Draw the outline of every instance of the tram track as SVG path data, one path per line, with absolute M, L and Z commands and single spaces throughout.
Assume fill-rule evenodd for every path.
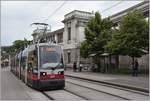
M 66 87 L 64 89 L 58 90 L 45 91 L 41 92 L 50 100 L 87 100 L 102 100 L 100 99 L 108 100 L 113 99 L 130 100 L 143 100 L 148 99 L 148 97 L 149 95 L 142 92 L 139 92 L 124 88 L 114 86 L 100 83 L 86 80 L 82 79 L 74 78 L 70 77 L 66 77 Z
M 103 91 L 103 90 L 96 89 L 89 86 L 86 86 L 89 84 L 85 85 L 79 83 L 75 83 L 68 80 L 68 78 L 70 79 L 71 78 L 72 79 L 81 81 L 82 82 L 86 82 L 91 83 L 95 85 L 96 83 L 96 85 L 105 86 L 109 88 L 113 88 L 115 90 L 120 90 L 129 94 L 137 95 L 144 96 L 145 99 L 145 95 L 147 98 L 149 95 L 147 93 L 139 92 L 128 89 L 123 88 L 110 85 L 102 84 L 103 83 L 94 82 L 87 80 L 79 78 L 80 79 L 76 78 L 68 77 L 65 78 L 67 79 L 66 82 L 79 86 L 84 87 L 85 87 L 85 88 L 94 90 L 100 92 L 114 96 L 121 98 L 124 100 L 132 100 L 132 97 L 127 98 L 127 97 L 123 95 L 121 96 L 116 94 L 112 92 L 111 93 Z
M 43 92 L 42 93 L 51 100 L 59 100 L 61 99 L 58 99 L 59 97 L 60 94 L 59 93 L 60 91 L 63 92 L 61 91 L 69 93 L 82 99 L 80 99 L 81 100 L 87 100 L 85 101 L 89 100 L 100 100 L 95 98 L 96 99 L 94 99 L 92 95 L 90 96 L 89 97 L 86 93 L 84 94 L 80 93 L 82 92 L 79 93 L 75 91 L 70 89 L 68 85 L 67 87 L 62 90 L 46 91 L 45 93 L 45 91 Z M 107 97 L 110 96 L 108 97 L 112 96 L 113 100 L 115 98 L 121 100 L 131 100 L 126 98 L 125 98 L 115 95 L 104 92 L 98 90 L 83 86 L 76 84 L 66 81 L 68 83 L 65 85 L 71 84 L 73 87 L 73 85 L 83 87 L 81 88 L 84 88 L 93 92 L 96 92 L 92 94 L 97 94 L 98 91 L 99 93 L 97 96 L 101 95 L 103 93 L 107 95 L 108 96 L 105 98 L 103 99 L 107 100 L 105 99 L 109 100 L 108 99 Z M 64 96 L 61 100 L 65 100 L 66 100 L 65 96 L 66 97 L 70 95 L 68 93 L 67 96 L 63 95 Z M 74 99 L 74 97 L 69 97 L 72 98 L 68 100 L 79 100 L 79 99 Z M 55 99 L 56 96 L 57 95 L 59 96 L 56 98 Z M 56 95 L 54 93 L 58 93 Z M 76 88 L 78 88 L 77 86 Z M 83 90 L 85 89 L 83 89 L 81 89 Z M 89 93 L 88 91 L 87 93 Z
M 91 83 L 97 84 L 105 86 L 114 88 L 122 90 L 128 91 L 139 94 L 149 96 L 149 92 L 148 91 L 144 91 L 140 89 L 132 89 L 132 87 L 125 87 L 121 85 L 122 86 L 111 83 L 108 83 L 106 82 L 93 80 L 84 78 L 77 77 L 71 76 L 66 75 L 66 78 L 77 79 L 75 80 L 85 81 Z
M 65 89 L 64 90 L 66 91 L 73 94 L 82 98 L 86 100 L 91 100 L 86 97 L 80 95 L 72 91 Z
M 61 91 L 64 91 L 74 95 L 77 96 L 83 100 L 91 100 L 86 97 L 80 95 L 70 90 L 64 88 L 64 89 L 61 90 Z M 51 97 L 53 96 L 47 93 L 50 92 L 56 91 L 54 90 L 50 90 L 52 91 L 42 91 L 41 93 L 47 97 L 48 98 L 50 99 L 48 100 L 57 100 L 59 99 L 55 99 L 54 97 Z M 59 90 L 55 90 L 58 91 L 59 93 L 60 90 Z M 64 100 L 63 98 L 62 100 Z M 64 96 L 64 98 L 65 98 L 65 97 Z M 70 100 L 71 100 L 71 99 L 70 98 Z
M 46 96 L 48 98 L 50 99 L 48 100 L 55 100 L 55 99 L 43 91 L 42 90 L 42 94 Z
M 83 96 L 81 96 L 78 94 L 76 94 L 76 93 L 66 89 L 61 89 L 63 90 L 56 90 L 46 91 L 42 91 L 43 95 L 44 95 L 50 99 L 48 100 L 78 100 L 76 101 L 81 100 L 89 100 L 89 99 Z
M 116 95 L 102 91 L 92 88 L 80 85 L 81 84 L 77 84 L 67 81 L 65 81 L 74 85 L 75 85 L 89 89 L 95 91 L 102 93 L 104 93 L 108 95 L 120 98 L 123 100 L 132 100 L 130 99 L 129 99 Z M 88 100 L 89 100 L 89 99 L 88 98 Z

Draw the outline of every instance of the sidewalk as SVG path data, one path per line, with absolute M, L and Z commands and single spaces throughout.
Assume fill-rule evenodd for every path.
M 26 85 L 13 74 L 12 73 L 11 71 L 10 73 L 10 67 L 5 68 L 1 69 L 0 68 L 1 72 L 0 70 L 1 75 L 0 73 L 1 89 L 0 100 L 12 100 L 17 101 L 15 100 L 21 101 L 19 100 L 25 101 L 23 100 L 27 100 L 31 101 L 29 100 L 42 101 L 40 100 L 44 101 L 48 101 L 49 99 L 39 91 L 36 90 L 31 88 Z
M 119 75 L 109 74 L 97 73 L 88 71 L 78 72 L 74 72 L 70 69 L 68 69 L 65 71 L 65 75 L 67 76 L 71 76 L 81 78 L 87 79 L 88 81 L 88 79 L 93 81 L 100 82 L 104 83 L 109 84 L 120 86 L 122 87 L 134 89 L 146 92 L 150 91 L 149 90 L 149 77 L 147 76 L 143 76 L 133 77 L 130 75 Z
M 22 85 L 22 82 L 14 75 L 10 72 L 9 68 L 3 68 L 3 70 L 2 68 L 0 72 L 1 74 L 1 79 L 0 77 L 1 85 L 1 96 L 0 100 L 32 100 L 30 96 L 27 93 L 24 88 L 24 85 Z

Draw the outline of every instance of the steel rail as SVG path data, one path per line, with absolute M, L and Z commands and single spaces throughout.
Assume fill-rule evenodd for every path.
M 43 94 L 51 100 L 56 100 L 45 92 L 43 91 L 42 91 L 42 95 Z
M 143 95 L 149 96 L 149 91 L 140 89 L 141 88 L 134 89 L 133 87 L 121 85 L 119 84 L 112 83 L 101 81 L 84 78 L 78 77 L 73 76 L 65 75 L 65 77 L 69 77 L 70 78 L 83 80 L 88 81 L 93 83 L 97 83 L 105 86 L 114 88 L 122 90 L 124 90 L 132 92 Z
M 106 92 L 102 91 L 92 88 L 84 86 L 74 83 L 67 81 L 65 81 L 75 85 L 89 89 L 99 92 L 107 94 L 113 96 L 120 98 L 123 100 L 132 100 L 124 97 L 123 97 L 113 94 Z

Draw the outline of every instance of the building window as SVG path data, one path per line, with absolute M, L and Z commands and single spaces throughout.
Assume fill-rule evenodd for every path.
M 56 36 L 52 35 L 50 37 L 51 42 L 54 42 L 55 41 L 55 37 Z
M 50 42 L 52 42 L 52 36 L 50 36 Z
M 68 30 L 68 41 L 72 40 L 71 39 L 71 27 L 69 27 Z
M 48 42 L 50 42 L 50 35 L 48 38 Z
M 63 35 L 64 34 L 60 33 L 57 35 L 58 39 L 58 43 L 62 43 L 63 41 Z
M 55 35 L 53 35 L 53 42 L 57 40 L 55 40 Z
M 72 53 L 68 52 L 68 63 L 72 62 L 71 61 L 71 54 Z
M 52 41 L 54 41 L 54 38 L 52 34 Z
M 46 35 L 45 40 L 47 43 L 47 37 Z

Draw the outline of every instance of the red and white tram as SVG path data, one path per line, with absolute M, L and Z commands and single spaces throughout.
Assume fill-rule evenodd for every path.
M 54 44 L 44 43 L 41 43 L 37 44 L 29 46 L 26 48 L 13 58 L 11 60 L 11 69 L 15 75 L 16 75 L 21 79 L 28 85 L 34 88 L 42 90 L 49 89 L 51 89 L 64 88 L 65 84 L 64 72 L 63 53 L 61 46 Z

